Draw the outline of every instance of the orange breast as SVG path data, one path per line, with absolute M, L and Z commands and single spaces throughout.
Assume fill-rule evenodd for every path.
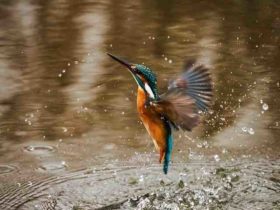
M 160 115 L 159 115 L 154 111 L 148 107 L 145 107 L 145 103 L 147 98 L 145 93 L 139 86 L 138 90 L 137 101 L 137 109 L 139 113 L 141 119 L 145 127 L 149 134 L 152 138 L 155 146 L 158 151 L 161 150 L 165 150 L 166 144 L 166 136 L 167 134 L 163 120 L 162 120 Z

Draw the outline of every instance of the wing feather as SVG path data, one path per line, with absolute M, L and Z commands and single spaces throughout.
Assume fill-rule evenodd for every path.
M 165 116 L 173 123 L 182 129 L 190 131 L 194 127 L 198 125 L 199 121 L 199 116 L 197 113 L 197 109 L 194 100 L 183 92 L 184 91 L 176 90 L 172 90 L 161 96 L 160 100 L 151 103 L 155 110 L 156 111 L 164 116 Z
M 212 82 L 208 68 L 202 65 L 196 65 L 196 64 L 195 60 L 191 60 L 186 63 L 182 74 L 181 74 L 169 83 L 168 90 L 174 90 L 179 89 L 184 92 L 188 96 L 192 98 L 195 102 L 196 106 L 199 110 L 206 111 L 209 107 L 211 103 L 212 95 Z

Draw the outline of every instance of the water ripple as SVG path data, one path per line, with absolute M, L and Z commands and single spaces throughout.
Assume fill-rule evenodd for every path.
M 83 169 L 75 171 L 66 172 L 62 175 L 56 176 L 49 176 L 45 175 L 42 177 L 30 176 L 18 184 L 11 186 L 5 186 L 5 190 L 0 193 L 0 205 L 1 209 L 33 209 L 35 205 L 37 209 L 93 209 L 102 209 L 107 208 L 124 209 L 147 208 L 159 209 L 168 208 L 194 208 L 198 209 L 215 208 L 243 208 L 250 207 L 252 210 L 259 206 L 265 209 L 269 209 L 279 207 L 278 197 L 280 191 L 279 180 L 280 162 L 263 160 L 253 161 L 246 161 L 242 160 L 233 162 L 212 162 L 206 163 L 200 162 L 192 162 L 187 164 L 177 163 L 172 164 L 172 169 L 167 176 L 161 174 L 161 165 L 154 165 L 149 168 L 131 165 L 132 166 L 118 166 Z
M 48 155 L 50 153 L 55 151 L 55 148 L 51 146 L 45 145 L 29 145 L 24 147 L 24 151 L 27 152 L 31 153 L 35 155 Z
M 17 170 L 17 168 L 15 166 L 11 165 L 0 165 L 0 175 L 3 174 L 10 173 Z

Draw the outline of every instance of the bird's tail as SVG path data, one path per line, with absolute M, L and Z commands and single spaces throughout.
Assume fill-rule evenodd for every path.
M 164 160 L 163 170 L 166 175 L 168 172 L 169 163 L 171 158 L 171 154 L 173 146 L 173 139 L 171 133 L 170 133 L 167 138 L 166 143 L 166 149 L 165 153 Z

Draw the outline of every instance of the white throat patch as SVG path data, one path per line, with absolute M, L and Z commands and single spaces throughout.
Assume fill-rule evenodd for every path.
M 146 83 L 145 82 L 145 86 L 144 86 L 146 91 L 149 95 L 149 97 L 154 99 L 155 97 L 153 92 L 150 86 Z

